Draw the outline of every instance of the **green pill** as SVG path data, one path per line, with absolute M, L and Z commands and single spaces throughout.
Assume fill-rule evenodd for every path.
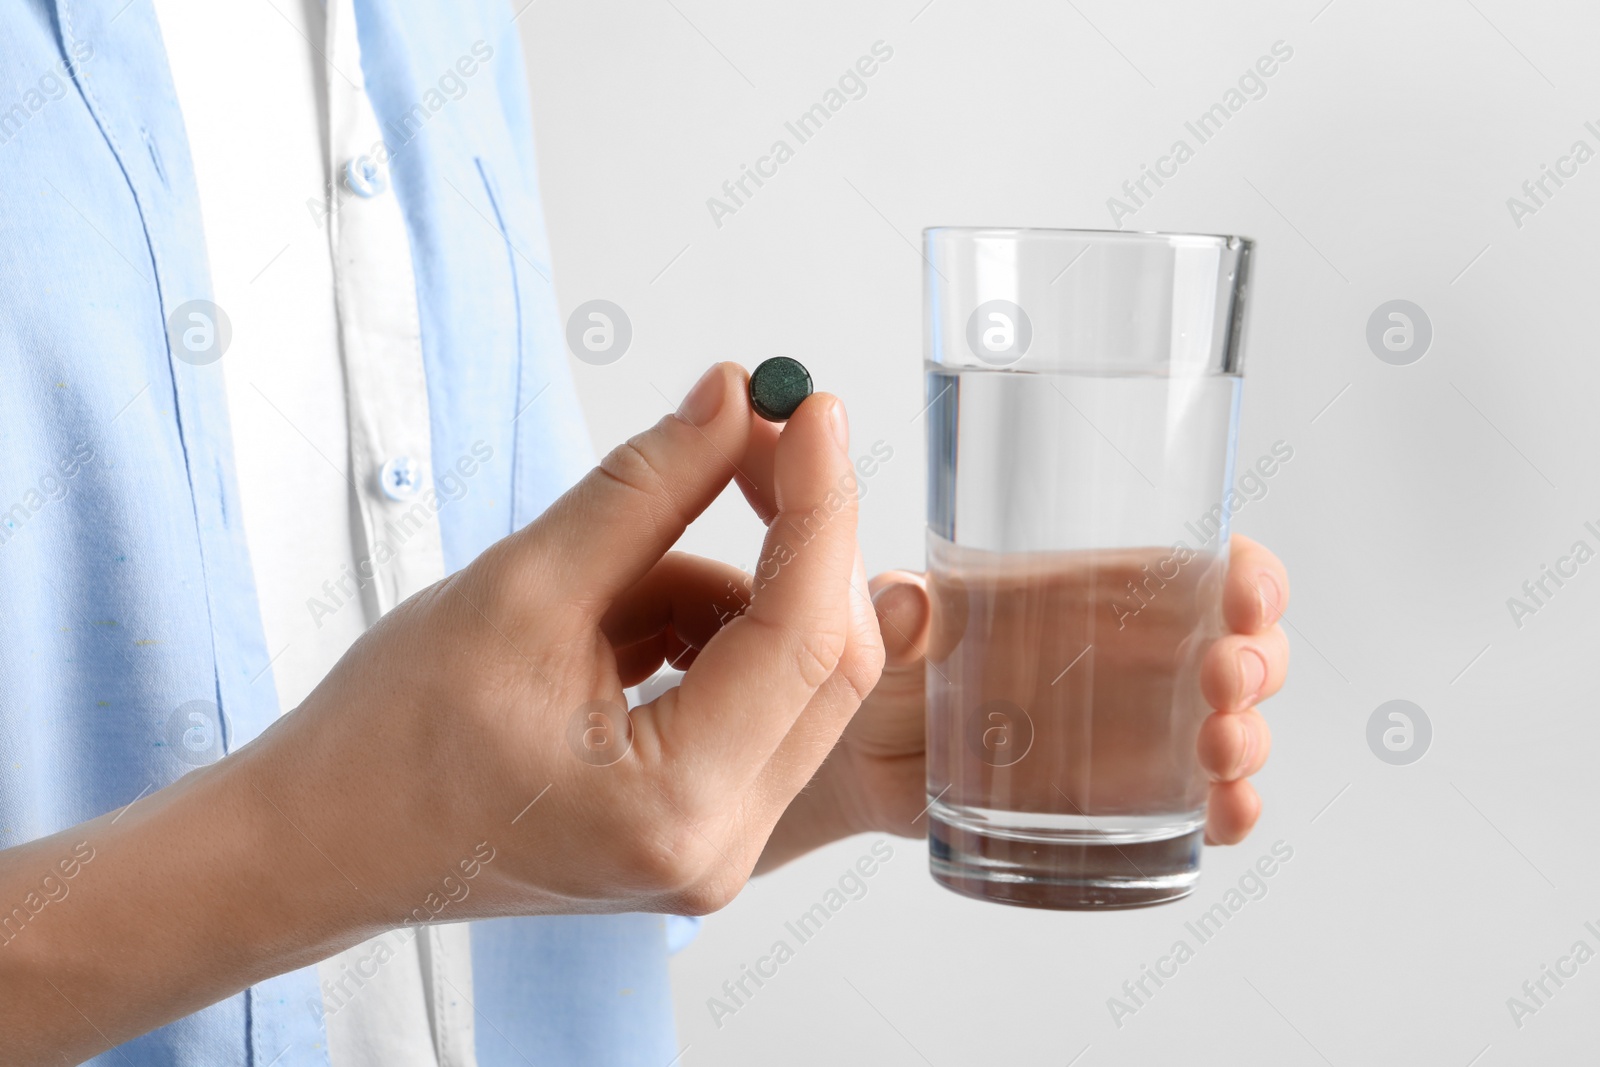
M 798 408 L 802 401 L 812 393 L 813 387 L 809 373 L 801 363 L 789 357 L 778 356 L 767 359 L 757 366 L 750 378 L 749 393 L 752 405 L 757 414 L 768 421 L 781 422 L 788 420 Z

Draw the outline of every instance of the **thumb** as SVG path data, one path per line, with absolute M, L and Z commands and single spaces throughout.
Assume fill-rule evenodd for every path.
M 617 596 L 640 580 L 681 536 L 689 523 L 710 505 L 737 472 L 736 460 L 744 456 L 752 428 L 746 374 L 737 364 L 720 363 L 709 369 L 688 393 L 678 411 L 611 451 L 602 462 L 536 520 L 511 538 L 510 558 L 536 571 L 558 598 L 598 614 Z
M 869 588 L 878 617 L 885 651 L 885 669 L 901 668 L 920 663 L 925 652 L 931 614 L 931 603 L 922 574 L 905 571 L 888 571 L 872 579 Z

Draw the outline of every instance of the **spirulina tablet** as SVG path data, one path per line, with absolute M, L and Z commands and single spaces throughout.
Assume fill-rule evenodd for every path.
M 812 380 L 806 368 L 798 361 L 788 357 L 779 356 L 767 359 L 757 366 L 749 380 L 749 394 L 752 405 L 757 414 L 768 421 L 781 422 L 788 420 L 798 408 L 802 401 L 813 392 Z

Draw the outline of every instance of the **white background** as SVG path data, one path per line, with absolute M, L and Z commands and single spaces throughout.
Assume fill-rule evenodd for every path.
M 1593 6 L 1489 0 L 1184 3 L 746 2 L 731 0 L 538 0 L 522 14 L 559 292 L 565 309 L 601 297 L 627 309 L 633 348 L 610 367 L 573 363 L 597 447 L 604 450 L 667 412 L 709 362 L 795 355 L 850 408 L 855 453 L 882 439 L 895 456 L 867 485 L 861 533 L 869 570 L 922 565 L 924 487 L 919 230 L 935 224 L 1108 227 L 1107 198 L 1159 156 L 1277 40 L 1294 55 L 1125 227 L 1244 234 L 1259 240 L 1239 456 L 1244 463 L 1286 440 L 1295 456 L 1234 522 L 1284 557 L 1293 579 L 1291 680 L 1266 710 L 1276 735 L 1273 759 L 1257 780 L 1266 812 L 1248 843 L 1209 851 L 1197 895 L 1176 905 L 1121 914 L 1054 914 L 973 903 L 934 886 L 921 841 L 894 839 L 895 858 L 741 1010 L 717 1028 L 705 1005 L 869 848 L 870 838 L 847 840 L 754 883 L 674 961 L 683 1064 L 1338 1064 L 1592 1063 L 1600 960 L 1589 962 L 1518 1028 L 1506 1001 L 1581 938 L 1600 951 L 1600 868 L 1593 851 L 1597 753 L 1595 660 L 1600 560 L 1588 564 L 1519 629 L 1505 601 L 1597 524 L 1594 230 L 1600 205 L 1600 160 L 1591 161 L 1519 229 L 1505 200 L 1600 124 Z M 719 229 L 705 203 L 774 141 L 879 39 L 895 50 L 867 87 Z M 1294 858 L 1135 1015 L 1115 1025 L 1106 1002 L 1177 940 L 1278 839 Z M 1434 324 L 1431 350 L 1410 367 L 1380 363 L 1364 341 L 1368 315 L 1395 297 L 1419 303 Z M 1380 763 L 1364 740 L 1368 716 L 1394 697 L 1416 701 L 1433 721 L 1432 749 L 1410 767 Z M 684 547 L 751 566 L 761 530 L 733 494 L 692 530 Z

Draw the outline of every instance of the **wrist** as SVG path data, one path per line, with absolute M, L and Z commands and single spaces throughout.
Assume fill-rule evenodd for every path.
M 261 746 L 253 743 L 222 761 L 189 773 L 171 786 L 132 805 L 120 815 L 105 852 L 111 857 L 159 857 L 161 871 L 140 871 L 152 894 L 168 895 L 169 907 L 186 902 L 179 943 L 216 958 L 225 946 L 236 960 L 230 983 L 238 989 L 270 976 L 313 963 L 379 932 L 371 897 L 341 874 L 337 843 L 327 840 L 321 825 L 303 813 L 317 802 L 308 775 L 297 779 L 276 772 Z M 161 937 L 171 939 L 176 932 L 166 924 L 159 924 Z
M 267 801 L 256 784 L 257 762 L 246 749 L 117 810 L 48 838 L 6 851 L 0 866 L 0 901 L 25 900 L 52 873 L 53 897 L 0 950 L 0 986 L 13 992 L 0 1007 L 0 1029 L 24 1051 L 75 1053 L 72 1062 L 204 1007 L 268 977 L 316 962 L 373 933 L 357 895 L 331 870 L 319 870 L 317 854 Z
M 361 838 L 362 805 L 339 795 L 337 769 L 293 752 L 281 751 L 271 731 L 226 760 L 205 770 L 216 773 L 214 782 L 200 784 L 220 804 L 227 805 L 241 831 L 223 856 L 220 866 L 259 879 L 250 892 L 253 915 L 240 933 L 252 951 L 270 954 L 291 953 L 298 959 L 288 969 L 319 960 L 386 929 L 383 883 L 372 875 L 363 855 L 350 843 Z M 208 799 L 204 791 L 194 798 L 197 803 Z
M 402 924 L 421 892 L 416 871 L 430 867 L 415 853 L 437 835 L 429 817 L 445 817 L 417 791 L 400 788 L 373 771 L 389 763 L 377 746 L 367 746 L 368 761 L 350 754 L 363 750 L 352 735 L 350 722 L 309 703 L 277 721 L 266 733 L 231 757 L 227 790 L 237 798 L 268 857 L 284 868 L 272 881 L 273 906 L 260 916 L 261 935 L 271 940 L 274 931 L 298 922 L 302 935 L 337 944 L 317 959 Z

